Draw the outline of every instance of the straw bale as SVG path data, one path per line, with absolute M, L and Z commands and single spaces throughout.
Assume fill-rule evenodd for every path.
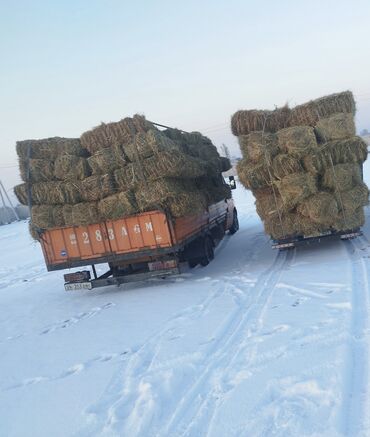
M 54 160 L 61 154 L 67 154 L 79 156 L 86 156 L 86 151 L 82 146 L 78 138 L 68 138 L 54 137 L 38 140 L 28 140 L 18 141 L 16 144 L 17 153 L 20 158 L 27 159 L 28 157 L 28 149 L 30 146 L 30 158 L 50 160 Z
M 29 231 L 30 234 L 32 238 L 36 241 L 40 241 L 41 237 L 41 232 L 42 230 L 38 227 L 31 222 L 33 221 L 30 221 L 28 225 Z
M 338 204 L 335 197 L 331 194 L 327 192 L 319 192 L 311 196 L 306 199 L 297 207 L 297 211 L 304 216 L 316 223 L 329 226 L 333 225 L 337 217 L 339 209 L 338 208 Z
M 334 230 L 341 231 L 354 230 L 359 228 L 365 224 L 365 218 L 364 209 L 361 207 L 354 211 L 347 211 L 345 210 L 340 213 L 338 218 L 334 226 Z
M 239 178 L 240 182 L 248 189 L 256 189 L 264 187 L 272 184 L 272 180 L 270 176 L 271 172 L 267 166 L 264 163 L 260 164 L 253 164 L 246 160 L 247 159 L 243 159 L 237 162 L 237 171 Z
M 125 154 L 131 162 L 142 159 L 143 158 L 147 158 L 160 153 L 164 151 L 170 151 L 174 152 L 176 149 L 180 150 L 179 145 L 174 141 L 169 138 L 161 132 L 155 129 L 151 129 L 146 132 L 143 132 L 136 134 L 132 142 L 128 143 L 124 146 L 124 152 Z
M 121 191 L 125 191 L 132 188 L 135 188 L 139 182 L 146 178 L 145 177 L 142 166 L 138 163 L 132 163 L 116 170 L 115 169 L 114 176 L 115 182 L 117 186 Z
M 23 184 L 16 185 L 14 188 L 14 193 L 20 204 L 24 205 L 28 205 L 28 199 L 27 188 L 27 184 L 25 183 L 21 183 Z
M 72 217 L 73 225 L 78 226 L 83 226 L 91 224 L 100 223 L 100 217 L 98 209 L 98 206 L 96 202 L 82 202 L 84 203 L 79 203 L 72 206 Z
M 252 132 L 247 135 L 242 135 L 238 137 L 240 147 L 243 157 L 256 163 L 262 160 L 267 160 L 267 163 L 270 164 L 272 159 L 278 154 L 279 150 L 277 140 L 277 135 L 266 132 L 260 131 L 258 132 Z
M 365 183 L 360 183 L 351 189 L 346 191 L 336 192 L 335 195 L 337 202 L 341 209 L 344 209 L 347 213 L 352 214 L 358 209 L 369 204 L 369 191 Z
M 275 189 L 275 195 L 271 188 L 266 188 L 264 189 L 253 190 L 253 193 L 256 199 L 255 203 L 256 207 L 256 211 L 262 220 L 270 218 L 272 216 L 278 216 L 283 213 L 287 212 L 286 208 L 283 203 L 281 197 Z
M 322 186 L 326 188 L 330 189 L 334 191 L 346 191 L 351 189 L 362 181 L 361 177 L 360 166 L 357 164 L 348 163 L 344 164 L 337 164 L 332 167 L 328 167 L 325 172 L 322 179 Z
M 195 178 L 204 175 L 206 172 L 206 167 L 204 161 L 184 154 L 176 150 L 163 152 L 159 155 L 148 158 L 142 161 L 143 172 L 148 180 L 153 180 L 165 177 L 186 178 Z
M 169 210 L 173 216 L 178 217 L 190 214 L 206 208 L 207 204 L 207 200 L 202 192 L 196 189 L 195 183 L 191 181 L 181 180 L 170 178 L 166 178 L 154 181 L 149 184 L 142 183 L 136 193 L 137 202 L 140 210 L 144 211 L 160 209 Z
M 297 157 L 301 157 L 306 155 L 318 148 L 317 143 L 313 128 L 309 126 L 296 126 L 280 130 L 277 134 L 279 147 L 283 151 L 285 151 L 290 154 Z
M 33 182 L 44 182 L 49 181 L 54 179 L 54 166 L 53 162 L 45 159 L 34 159 L 20 158 L 19 161 L 20 172 L 22 180 L 26 182 L 28 181 Z M 29 166 L 29 178 L 28 175 L 28 164 Z
M 73 155 L 64 154 L 57 157 L 54 164 L 54 174 L 56 179 L 61 180 L 82 180 L 91 175 L 91 170 L 87 159 L 83 157 L 80 157 Z
M 103 175 L 94 175 L 87 178 L 83 180 L 81 184 L 82 186 L 81 192 L 82 200 L 89 202 L 97 201 L 105 197 L 109 196 L 113 194 L 117 191 L 116 188 L 113 176 L 109 174 Z
M 68 226 L 72 226 L 74 225 L 72 213 L 73 209 L 73 205 L 65 204 L 62 208 L 62 213 L 65 225 Z
M 289 209 L 293 208 L 303 201 L 303 200 L 317 192 L 317 187 L 316 178 L 312 175 L 308 173 L 294 173 L 284 177 L 284 178 L 279 181 L 275 181 L 275 184 L 277 187 L 283 202 L 284 206 Z
M 261 131 L 274 133 L 288 126 L 288 121 L 290 114 L 290 110 L 287 105 L 286 106 L 272 110 L 242 110 L 238 111 L 232 116 L 231 123 L 231 128 L 232 132 L 235 136 L 246 135 L 254 131 Z
M 151 123 L 146 121 L 145 117 L 136 114 L 132 119 L 128 117 L 116 122 L 105 124 L 103 123 L 99 126 L 82 134 L 81 139 L 82 144 L 92 155 L 98 151 L 108 147 L 122 147 L 132 141 L 137 133 L 142 133 L 155 128 Z
M 325 96 L 320 98 L 295 107 L 291 111 L 289 119 L 289 126 L 297 126 L 302 125 L 315 126 L 320 119 L 327 118 L 336 113 L 348 113 L 354 115 L 356 110 L 354 98 L 352 92 L 348 91 L 343 92 Z
M 127 191 L 118 193 L 107 197 L 101 200 L 98 205 L 100 216 L 105 220 L 113 220 L 121 218 L 125 216 L 136 214 L 138 212 L 138 208 L 135 197 L 133 191 L 129 190 Z
M 126 165 L 127 162 L 123 154 L 118 152 L 111 148 L 106 148 L 100 150 L 88 158 L 88 162 L 91 169 L 93 175 L 97 175 L 109 173 L 112 173 L 114 170 Z
M 229 185 L 225 183 L 224 178 L 220 174 L 213 177 L 203 176 L 194 180 L 196 189 L 201 191 L 207 199 L 207 203 L 210 204 L 229 198 L 231 198 L 231 190 Z M 194 187 L 190 187 L 191 190 L 194 190 Z
M 321 146 L 313 153 L 304 157 L 303 159 L 303 163 L 306 170 L 313 174 L 323 172 L 333 164 L 333 165 L 345 163 L 361 163 L 365 161 L 367 157 L 367 144 L 359 137 L 356 136 L 345 140 L 341 140 L 331 141 Z
M 315 133 L 319 141 L 324 142 L 335 140 L 340 140 L 348 138 L 355 136 L 356 132 L 354 118 L 351 113 L 339 113 L 331 116 L 331 117 L 320 119 L 317 123 L 315 127 Z
M 285 153 L 281 153 L 274 158 L 272 163 L 273 173 L 277 179 L 281 179 L 290 174 L 295 173 L 304 172 L 303 168 L 299 160 L 293 156 Z
M 63 207 L 60 205 L 36 205 L 31 208 L 31 220 L 34 226 L 43 229 L 48 229 L 57 227 L 61 227 L 65 225 L 64 218 L 62 212 Z
M 277 240 L 294 236 L 298 233 L 297 215 L 293 213 L 285 213 L 280 216 L 276 214 L 264 218 L 264 224 L 265 232 L 271 236 L 272 238 Z
M 63 195 L 63 204 L 67 203 L 70 204 L 74 204 L 78 203 L 82 201 L 82 187 L 81 182 L 77 182 L 67 181 L 61 184 L 61 188 Z M 50 203 L 52 202 L 47 202 Z

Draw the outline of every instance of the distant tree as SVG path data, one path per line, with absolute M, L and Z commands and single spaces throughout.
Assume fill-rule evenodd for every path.
M 227 146 L 224 144 L 222 144 L 221 148 L 221 152 L 222 156 L 226 157 L 226 158 L 230 159 L 230 152 L 228 146 Z
M 369 133 L 368 129 L 363 129 L 360 133 L 361 136 L 365 136 L 370 134 Z

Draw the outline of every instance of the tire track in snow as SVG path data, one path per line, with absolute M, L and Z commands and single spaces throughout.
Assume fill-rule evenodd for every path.
M 86 410 L 87 421 L 86 426 L 82 427 L 77 435 L 121 435 L 123 426 L 127 426 L 128 418 L 140 403 L 140 387 L 146 387 L 145 380 L 148 376 L 163 370 L 170 369 L 177 364 L 172 361 L 166 362 L 164 366 L 153 368 L 153 362 L 163 341 L 171 341 L 173 337 L 173 331 L 192 325 L 193 321 L 202 317 L 207 313 L 209 307 L 219 298 L 225 294 L 231 295 L 237 305 L 236 315 L 244 312 L 246 305 L 241 308 L 239 304 L 240 292 L 230 281 L 222 276 L 220 284 L 220 279 L 214 279 L 213 284 L 219 287 L 212 293 L 208 293 L 206 298 L 199 303 L 186 308 L 171 318 L 161 330 L 153 335 L 138 349 L 133 352 L 128 362 L 112 378 L 101 398 Z M 262 232 L 252 238 L 252 244 L 247 247 L 243 253 L 244 264 L 239 260 L 243 265 L 245 271 L 249 272 L 248 268 L 257 253 L 266 249 L 266 238 Z M 179 357 L 181 364 L 189 365 L 194 371 L 198 363 L 199 356 L 190 355 L 190 356 L 183 355 Z M 235 312 L 232 312 L 226 322 L 223 338 L 225 337 L 235 318 Z M 207 342 L 200 343 L 199 346 L 205 345 L 213 350 L 214 337 Z M 251 293 L 247 293 L 247 299 L 253 301 L 253 284 L 249 284 Z M 136 431 L 130 430 L 130 435 L 141 435 L 142 430 Z M 207 361 L 209 355 L 206 353 L 202 360 Z M 171 400 L 171 409 L 177 403 Z M 161 401 L 157 399 L 159 409 Z M 277 263 L 276 258 L 271 267 Z M 150 427 L 150 435 L 154 435 Z M 241 293 L 245 295 L 245 289 Z M 143 410 L 142 415 L 146 415 Z
M 351 295 L 352 305 L 351 334 L 349 356 L 349 370 L 348 380 L 344 403 L 344 412 L 343 416 L 346 420 L 345 427 L 346 434 L 350 436 L 355 436 L 369 435 L 370 429 L 370 421 L 369 417 L 370 405 L 370 375 L 369 358 L 370 350 L 369 345 L 370 323 L 370 290 L 369 286 L 370 268 L 369 264 L 362 255 L 361 251 L 367 251 L 365 247 L 360 247 L 360 241 L 364 241 L 368 242 L 367 238 L 360 238 L 359 240 L 347 241 L 345 243 L 348 255 L 351 263 L 352 291 Z
M 207 364 L 193 384 L 179 403 L 168 423 L 156 436 L 180 435 L 182 436 L 191 435 L 193 431 L 206 437 L 212 425 L 212 418 L 222 402 L 225 394 L 234 387 L 233 383 L 225 378 L 228 372 L 250 341 L 251 337 L 256 336 L 263 327 L 264 314 L 272 296 L 276 285 L 284 268 L 290 263 L 293 257 L 293 251 L 278 252 L 272 266 L 261 274 L 253 290 L 254 299 L 250 305 L 244 301 L 240 301 L 238 314 L 231 328 L 225 333 L 216 346 L 213 354 L 207 357 Z M 247 368 L 252 361 L 256 347 L 250 351 L 244 367 Z M 208 393 L 204 399 L 200 398 L 202 393 Z

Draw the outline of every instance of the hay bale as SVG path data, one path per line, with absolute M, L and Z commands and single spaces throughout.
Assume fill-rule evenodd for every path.
M 321 182 L 323 187 L 335 191 L 346 191 L 352 189 L 356 185 L 360 184 L 362 180 L 361 176 L 360 165 L 349 163 L 344 164 L 338 164 L 327 168 L 323 175 L 322 181 Z
M 82 180 L 91 175 L 91 170 L 87 159 L 83 157 L 80 157 L 73 155 L 64 154 L 57 157 L 54 164 L 54 175 L 56 179 L 61 180 Z
M 279 181 L 274 182 L 278 190 L 283 202 L 284 206 L 288 209 L 292 209 L 308 197 L 316 193 L 317 191 L 317 185 L 316 178 L 312 175 L 308 173 L 295 173 L 284 177 L 284 178 Z
M 23 184 L 16 185 L 13 190 L 16 197 L 20 203 L 20 204 L 24 205 L 28 205 L 28 197 L 27 184 L 25 183 L 21 183 Z
M 277 138 L 275 134 L 268 133 L 268 132 L 259 131 L 257 132 L 252 132 L 247 135 L 242 135 L 238 137 L 239 144 L 243 157 L 247 159 L 256 163 L 262 160 L 266 160 L 269 165 L 272 159 L 279 153 Z
M 160 155 L 151 157 L 146 159 L 141 162 L 144 175 L 147 180 L 154 180 L 166 177 L 167 178 L 173 177 L 176 178 L 195 178 L 204 175 L 206 172 L 206 167 L 204 161 L 184 154 L 176 150 L 163 152 Z
M 254 131 L 261 131 L 274 133 L 288 126 L 288 122 L 290 114 L 290 110 L 287 105 L 283 107 L 272 110 L 242 110 L 238 111 L 232 116 L 231 123 L 231 128 L 232 132 L 235 136 L 246 135 Z
M 81 192 L 82 200 L 89 202 L 92 202 L 100 200 L 117 192 L 114 180 L 112 175 L 108 174 L 103 175 L 94 175 L 87 178 L 82 181 L 81 186 L 82 187 Z
M 263 189 L 254 190 L 253 193 L 256 199 L 255 203 L 256 207 L 256 211 L 262 220 L 268 219 L 272 216 L 279 216 L 279 215 L 287 212 L 286 208 L 282 201 L 281 197 L 277 191 L 278 190 L 273 191 L 271 187 Z
M 272 167 L 275 178 L 281 179 L 290 174 L 295 173 L 299 173 L 304 171 L 302 166 L 300 160 L 291 155 L 285 153 L 281 153 L 274 158 L 272 162 Z
M 74 225 L 72 213 L 73 209 L 73 205 L 69 205 L 67 204 L 62 206 L 62 213 L 65 225 L 66 226 L 72 226 Z
M 131 142 L 137 133 L 142 133 L 155 128 L 152 124 L 146 121 L 145 117 L 136 114 L 132 119 L 128 117 L 119 121 L 106 124 L 102 123 L 101 125 L 86 132 L 81 135 L 81 143 L 92 155 L 105 148 L 109 148 L 118 147 L 123 152 L 122 146 Z
M 323 142 L 327 142 L 333 140 L 340 140 L 353 137 L 356 133 L 354 118 L 351 113 L 339 113 L 331 116 L 331 117 L 320 119 L 317 123 L 314 129 L 317 137 L 319 141 Z
M 369 201 L 369 191 L 367 187 L 364 183 L 360 183 L 351 189 L 347 191 L 336 192 L 335 195 L 337 202 L 341 209 L 345 210 L 349 214 L 353 213 L 360 208 L 368 205 Z
M 128 143 L 124 146 L 124 152 L 125 154 L 131 162 L 141 160 L 141 159 L 150 157 L 154 155 L 159 154 L 164 151 L 173 151 L 177 149 L 180 151 L 179 145 L 174 141 L 173 141 L 161 132 L 155 129 L 151 129 L 146 132 L 136 134 L 132 142 Z
M 321 118 L 327 118 L 336 113 L 346 113 L 354 115 L 356 108 L 354 98 L 352 92 L 348 91 L 343 92 L 325 96 L 320 98 L 295 107 L 291 110 L 288 122 L 290 126 L 297 126 L 302 125 L 315 126 Z
M 141 211 L 155 210 L 160 209 L 169 210 L 173 216 L 178 217 L 195 213 L 207 207 L 207 201 L 204 197 L 203 193 L 196 189 L 196 185 L 193 181 L 182 180 L 170 178 L 166 178 L 147 183 L 142 183 L 136 193 L 137 203 Z
M 28 140 L 18 141 L 16 144 L 17 153 L 20 158 L 27 159 L 28 157 L 28 148 L 30 148 L 30 158 L 37 159 L 43 159 L 52 161 L 62 154 L 66 154 L 80 156 L 86 156 L 86 151 L 81 144 L 80 140 L 77 138 L 68 138 L 54 137 L 38 140 Z
M 20 172 L 22 180 L 26 182 L 43 182 L 50 181 L 54 179 L 54 166 L 53 162 L 45 159 L 29 159 L 20 158 L 19 161 Z M 28 172 L 28 166 L 29 168 L 29 175 Z
M 268 186 L 272 184 L 272 169 L 269 173 L 269 168 L 266 167 L 265 163 L 259 164 L 253 164 L 246 160 L 247 159 L 243 159 L 237 162 L 237 171 L 239 179 L 245 188 L 250 189 L 256 189 Z
M 318 147 L 316 139 L 313 128 L 309 126 L 296 126 L 280 130 L 277 134 L 279 149 L 299 158 L 304 156 L 314 151 Z
M 338 204 L 335 197 L 331 194 L 327 192 L 319 192 L 311 196 L 306 199 L 297 207 L 297 211 L 304 216 L 316 223 L 328 226 L 329 227 L 334 224 L 338 214 Z
M 116 151 L 111 148 L 107 148 L 100 150 L 90 157 L 88 158 L 88 162 L 91 169 L 93 175 L 99 175 L 109 173 L 113 173 L 117 169 L 127 164 L 127 161 L 123 154 Z
M 345 163 L 361 163 L 365 161 L 367 157 L 367 144 L 359 137 L 353 137 L 345 140 L 341 140 L 331 141 L 321 146 L 313 153 L 304 157 L 303 160 L 304 168 L 312 174 L 322 173 L 333 165 Z
M 338 231 L 346 231 L 355 230 L 363 226 L 365 222 L 365 215 L 362 207 L 354 211 L 347 211 L 345 210 L 340 213 L 338 218 L 333 228 Z
M 79 203 L 72 206 L 72 219 L 73 225 L 78 226 L 85 226 L 91 224 L 99 223 L 101 219 L 98 210 L 98 206 L 96 202 L 82 202 L 84 203 Z
M 264 219 L 264 228 L 266 233 L 270 235 L 273 239 L 277 240 L 295 236 L 298 231 L 297 219 L 297 215 L 293 213 L 285 213 L 280 216 L 276 214 L 269 216 Z
M 225 183 L 224 178 L 220 174 L 213 177 L 204 176 L 195 179 L 195 186 L 197 191 L 201 191 L 206 199 L 208 205 L 218 202 L 225 199 L 231 198 L 231 190 L 229 185 Z M 192 185 L 191 190 L 195 190 Z
M 128 189 L 135 188 L 145 177 L 142 167 L 139 163 L 132 163 L 128 164 L 122 168 L 115 170 L 114 175 L 114 179 L 117 186 L 121 191 L 127 191 Z
M 48 205 L 36 205 L 31 208 L 31 220 L 34 226 L 43 229 L 49 229 L 57 227 L 61 227 L 65 224 L 62 212 L 62 206 Z
M 100 201 L 98 205 L 99 213 L 103 220 L 113 220 L 121 218 L 127 216 L 135 214 L 138 212 L 138 208 L 135 197 L 134 193 L 130 190 L 113 195 L 105 198 Z

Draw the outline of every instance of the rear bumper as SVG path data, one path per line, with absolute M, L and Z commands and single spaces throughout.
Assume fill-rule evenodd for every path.
M 177 268 L 163 270 L 153 271 L 127 275 L 97 279 L 94 279 L 88 282 L 92 286 L 88 288 L 84 286 L 84 289 L 92 289 L 102 287 L 115 285 L 118 286 L 126 283 L 130 283 L 144 281 L 149 279 L 158 278 L 158 277 L 162 278 L 173 275 L 180 274 L 180 267 L 175 267 Z M 65 290 L 70 291 L 67 286 L 73 283 L 65 283 Z
M 313 237 L 306 237 L 302 236 L 289 239 L 281 240 L 274 240 L 272 246 L 273 249 L 278 249 L 282 250 L 309 244 L 321 242 L 322 240 L 341 239 L 343 240 L 355 238 L 362 235 L 362 231 L 359 229 L 354 230 L 345 231 L 337 232 L 331 232 L 317 236 Z

